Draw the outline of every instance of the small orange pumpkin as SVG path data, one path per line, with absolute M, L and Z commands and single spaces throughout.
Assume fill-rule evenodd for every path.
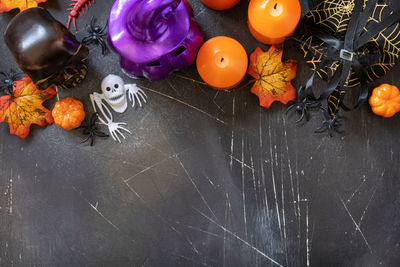
M 383 84 L 378 87 L 374 89 L 370 98 L 369 99 L 369 103 L 372 108 L 373 113 L 380 116 L 387 118 L 391 117 L 395 114 L 400 111 L 400 92 L 397 86 L 387 84 Z
M 66 97 L 56 102 L 56 103 L 52 111 L 52 115 L 54 119 L 55 124 L 61 127 L 66 130 L 70 130 L 76 128 L 80 126 L 85 117 L 85 113 L 84 108 L 82 102 L 71 97 Z

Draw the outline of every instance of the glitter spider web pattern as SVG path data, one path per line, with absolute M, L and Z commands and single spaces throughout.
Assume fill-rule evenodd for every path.
M 305 29 L 312 27 L 317 27 L 322 31 L 330 33 L 338 38 L 343 39 L 346 32 L 351 15 L 354 8 L 354 0 L 329 0 L 323 2 L 306 15 L 301 26 L 304 32 L 309 32 Z M 373 81 L 380 78 L 390 71 L 399 60 L 400 46 L 400 24 L 397 23 L 382 31 L 374 38 L 369 41 L 362 49 L 358 51 L 359 55 L 376 54 L 382 55 L 379 61 L 369 65 L 366 69 L 367 76 L 369 81 Z M 307 63 L 314 70 L 319 63 L 325 58 L 324 52 L 326 48 L 325 43 L 307 33 L 302 36 L 304 43 L 300 45 Z M 375 7 L 363 31 L 366 32 L 373 25 L 380 22 L 386 17 L 390 15 L 392 11 L 386 3 L 378 3 Z M 339 62 L 335 62 L 318 71 L 318 76 L 324 80 L 330 80 L 339 66 Z M 355 87 L 360 85 L 360 80 L 353 71 L 345 86 L 350 87 Z M 364 8 L 366 4 L 368 0 L 364 0 Z

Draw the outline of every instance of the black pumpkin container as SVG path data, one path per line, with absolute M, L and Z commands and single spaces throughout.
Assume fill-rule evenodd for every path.
M 77 41 L 75 37 L 63 24 L 58 21 L 46 10 L 42 8 L 31 8 L 22 12 L 13 18 L 8 25 L 4 37 L 6 43 L 20 68 L 28 75 L 39 89 L 45 89 L 53 85 L 65 88 L 70 88 L 75 86 L 83 80 L 86 75 L 87 68 L 85 62 L 89 53 L 89 49 Z

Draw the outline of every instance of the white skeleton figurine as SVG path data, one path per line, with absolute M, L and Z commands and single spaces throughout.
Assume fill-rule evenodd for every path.
M 132 133 L 125 127 L 127 124 L 123 122 L 113 122 L 113 117 L 111 112 L 106 103 L 116 112 L 122 113 L 128 108 L 128 100 L 125 93 L 128 93 L 129 101 L 133 102 L 131 103 L 133 108 L 137 102 L 141 108 L 142 106 L 142 100 L 145 104 L 146 102 L 147 95 L 139 88 L 134 84 L 125 84 L 121 77 L 110 74 L 103 79 L 101 86 L 102 93 L 101 94 L 94 92 L 90 97 L 94 110 L 99 113 L 99 120 L 101 124 L 107 125 L 111 136 L 116 141 L 121 142 L 120 135 L 124 140 L 125 138 L 122 132 L 124 131 L 130 134 Z

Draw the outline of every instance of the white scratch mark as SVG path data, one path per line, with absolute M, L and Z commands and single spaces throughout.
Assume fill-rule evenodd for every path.
M 229 157 L 240 164 L 245 167 L 251 170 L 251 171 L 255 171 L 256 170 L 241 160 L 237 158 L 232 155 L 229 155 Z
M 376 186 L 365 208 L 363 211 L 363 212 L 358 223 L 358 226 L 360 229 L 361 225 L 361 224 L 368 209 L 371 202 L 374 197 L 375 194 L 377 190 L 377 188 Z
M 394 153 L 392 146 L 390 149 L 390 155 L 391 161 L 393 161 L 393 157 Z
M 206 175 L 204 175 L 204 176 L 213 187 L 215 188 L 215 186 L 211 179 Z
M 261 171 L 261 175 L 263 183 L 263 189 L 264 197 L 265 209 L 263 209 L 264 211 L 264 218 L 269 220 L 268 221 L 269 225 L 271 225 L 269 210 L 268 200 L 266 188 L 266 183 L 264 170 L 264 166 L 262 156 L 260 159 Z
M 168 160 L 178 156 L 179 155 L 185 152 L 190 149 L 186 149 L 178 153 L 174 153 L 174 154 L 163 159 L 162 160 L 155 163 L 145 168 L 139 172 L 132 176 L 126 179 L 125 182 L 129 182 L 130 180 L 147 171 L 150 170 L 155 167 L 163 163 Z
M 307 267 L 311 266 L 310 265 L 310 252 L 309 235 L 309 202 L 307 202 L 306 205 L 306 241 L 307 259 Z
M 232 123 L 231 140 L 231 154 L 230 167 L 232 171 L 233 162 L 234 146 L 234 132 L 235 114 L 235 103 L 236 93 L 233 97 L 232 104 Z
M 261 193 L 261 187 L 260 180 L 262 180 L 263 189 L 262 189 L 264 197 L 264 201 L 261 200 L 260 203 L 261 207 L 264 203 L 265 204 L 265 208 L 261 209 L 263 210 L 263 215 L 262 219 L 264 222 L 264 224 L 267 220 L 270 227 L 271 223 L 269 214 L 268 197 L 267 198 L 266 183 L 264 169 L 263 159 L 264 153 L 263 144 L 262 119 L 261 106 L 259 106 L 259 135 L 260 155 L 260 161 L 261 175 L 261 179 L 258 179 L 258 185 Z M 260 197 L 262 200 L 262 196 L 260 193 Z
M 196 107 L 181 100 L 173 97 L 171 96 L 153 89 L 145 87 L 141 87 L 149 91 L 163 96 L 173 100 L 184 105 L 197 111 L 219 122 L 223 124 L 226 124 L 226 122 L 222 120 L 217 117 L 210 114 L 203 110 Z
M 196 80 L 182 75 L 177 74 L 173 74 L 176 76 L 183 79 L 189 80 L 196 83 L 204 85 L 206 85 L 206 83 L 201 81 Z
M 213 102 L 217 107 L 217 108 L 223 112 L 224 114 L 225 112 L 225 110 L 220 107 L 216 102 L 215 100 L 218 95 L 220 91 L 217 91 L 214 97 L 213 98 Z
M 224 222 L 225 228 L 227 228 L 228 218 L 228 202 L 229 196 L 228 198 L 228 193 L 226 193 L 225 210 L 225 217 Z M 226 255 L 226 241 L 227 235 L 226 237 L 226 233 L 224 230 L 223 249 L 223 267 L 225 267 Z
M 283 157 L 281 157 L 281 192 L 282 210 L 282 214 L 283 232 L 283 242 L 285 254 L 286 263 L 287 265 L 289 264 L 288 259 L 287 240 L 286 223 L 285 205 L 285 201 L 284 192 L 285 192 L 284 187 L 283 162 Z
M 285 144 L 286 148 L 288 165 L 290 181 L 291 185 L 291 191 L 293 203 L 294 212 L 296 217 L 297 217 L 297 211 L 295 201 L 294 186 L 293 179 L 293 175 L 291 165 L 289 150 L 288 143 L 286 127 L 286 121 L 283 117 L 284 134 L 285 138 Z
M 297 168 L 297 163 L 296 166 L 296 170 L 297 186 L 296 184 L 297 188 L 297 197 L 298 213 L 299 217 L 301 217 L 300 210 L 300 204 L 302 200 L 300 197 L 300 191 L 299 176 Z
M 225 232 L 234 237 L 238 240 L 245 244 L 245 245 L 249 247 L 265 258 L 269 260 L 273 263 L 279 266 L 283 267 L 283 265 L 282 265 L 273 259 L 257 248 L 248 242 L 229 230 L 223 226 L 219 224 L 206 215 L 200 211 L 196 209 L 195 210 L 200 214 L 214 224 L 220 228 Z
M 197 18 L 206 11 L 204 9 L 202 10 L 196 14 L 195 13 L 195 18 Z
M 211 208 L 201 192 L 200 191 L 193 179 L 187 170 L 178 156 L 176 156 L 176 158 L 184 171 L 186 175 L 186 176 L 193 186 L 199 195 L 205 205 L 217 221 L 218 219 L 217 217 Z
M 363 177 L 362 181 L 358 187 L 353 192 L 347 200 L 348 203 L 350 203 L 352 199 L 355 195 L 360 189 L 364 184 L 366 181 L 366 177 L 364 174 Z
M 9 215 L 11 216 L 13 212 L 13 169 L 10 169 L 10 175 L 9 184 L 4 194 L 7 195 L 7 203 L 9 211 Z
M 312 230 L 309 245 L 310 250 L 310 254 L 311 256 L 312 244 L 314 235 L 315 225 L 315 221 L 313 221 Z
M 90 205 L 93 210 L 102 218 L 110 225 L 115 229 L 120 232 L 120 229 L 106 217 L 91 203 L 82 195 L 80 191 L 78 191 L 73 185 L 72 187 L 85 202 Z
M 314 151 L 315 151 L 319 150 L 324 142 L 324 140 L 322 140 L 319 144 Z
M 242 162 L 241 167 L 242 185 L 242 192 L 243 210 L 243 215 L 245 227 L 245 238 L 248 239 L 247 232 L 247 221 L 246 206 L 245 189 L 245 185 L 244 176 L 245 178 L 244 169 L 244 140 L 242 135 L 241 146 L 242 151 L 241 156 L 241 160 Z
M 359 226 L 356 222 L 348 209 L 348 208 L 342 198 L 338 195 L 339 198 L 343 205 L 345 209 L 355 226 L 357 231 L 359 231 L 359 232 L 361 235 L 371 254 L 373 254 L 372 250 L 365 236 L 361 230 Z
M 220 235 L 207 231 L 201 229 L 197 227 L 183 224 L 184 223 L 178 223 L 190 229 L 198 231 L 212 236 L 217 237 L 221 237 Z
M 161 219 L 162 222 L 164 223 L 171 229 L 183 238 L 188 242 L 194 252 L 199 255 L 199 251 L 197 249 L 194 245 L 192 241 L 190 240 L 184 235 L 174 227 L 162 216 L 150 207 L 144 199 L 130 186 L 128 182 L 122 178 L 121 179 L 131 192 L 134 193 L 139 200 L 154 214 Z
M 251 166 L 253 170 L 252 171 L 253 186 L 254 190 L 255 198 L 256 202 L 256 206 L 257 210 L 259 209 L 258 194 L 258 190 L 257 190 L 255 174 L 254 167 L 253 157 L 254 156 L 250 155 Z M 258 180 L 259 182 L 259 179 Z
M 9 192 L 9 214 L 12 215 L 13 211 L 13 180 L 11 177 L 10 181 Z M 11 176 L 12 174 L 12 169 L 11 171 Z
M 298 250 L 300 256 L 301 246 L 301 209 L 300 205 L 301 201 L 300 196 L 300 186 L 299 182 L 298 163 L 298 154 L 296 149 L 296 158 L 295 171 L 297 182 L 296 180 L 297 194 L 297 201 L 298 219 L 298 232 L 297 236 L 298 240 Z
M 274 167 L 274 163 L 272 143 L 272 139 L 271 134 L 272 136 L 270 124 L 269 122 L 269 132 L 270 150 L 271 169 L 271 175 L 272 179 L 274 196 L 275 200 L 276 212 L 277 213 L 278 225 L 280 232 L 281 239 L 283 242 L 283 236 L 279 209 L 277 193 L 275 179 Z
M 175 86 L 174 87 L 168 79 L 167 78 L 167 82 L 170 88 L 172 88 L 175 92 L 176 94 L 180 96 L 181 95 L 178 91 Z
M 226 195 L 228 202 L 228 206 L 229 210 L 232 215 L 232 218 L 234 216 L 233 209 L 232 211 L 232 206 L 230 200 L 229 194 L 227 192 Z

